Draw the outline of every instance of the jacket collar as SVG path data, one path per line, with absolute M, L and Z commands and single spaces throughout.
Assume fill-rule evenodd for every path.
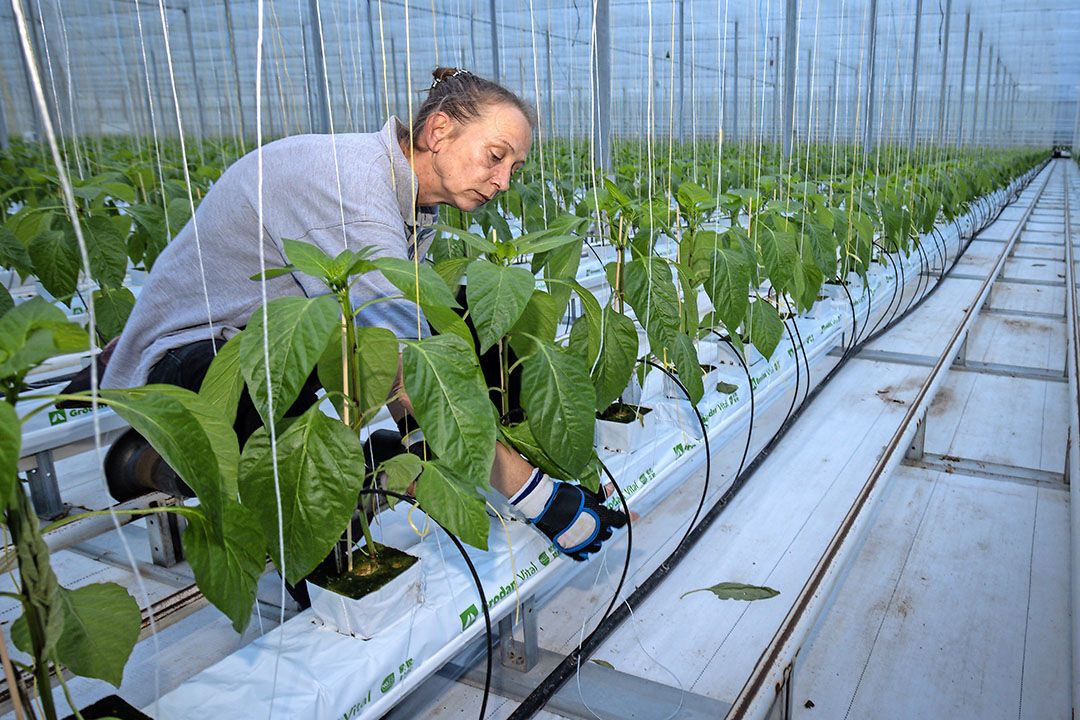
M 390 157 L 392 170 L 392 181 L 402 218 L 406 225 L 412 226 L 415 218 L 416 225 L 425 226 L 431 224 L 437 214 L 437 206 L 420 206 L 416 204 L 418 189 L 418 179 L 414 172 L 397 139 L 397 129 L 402 123 L 392 115 L 378 134 Z

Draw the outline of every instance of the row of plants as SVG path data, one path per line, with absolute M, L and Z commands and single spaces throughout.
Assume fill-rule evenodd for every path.
M 401 350 L 404 385 L 430 451 L 425 457 L 402 454 L 382 464 L 390 490 L 402 492 L 414 485 L 419 507 L 466 543 L 484 550 L 490 524 L 481 490 L 487 488 L 496 440 L 509 444 L 544 471 L 597 489 L 599 463 L 593 441 L 596 418 L 619 401 L 640 364 L 639 333 L 655 361 L 676 370 L 694 403 L 705 393 L 696 340 L 715 329 L 770 356 L 784 333 L 781 312 L 811 307 L 823 281 L 845 282 L 851 272 L 865 274 L 873 260 L 876 236 L 887 250 L 906 250 L 919 233 L 964 211 L 971 201 L 1037 164 L 1043 152 L 1000 152 L 982 161 L 966 156 L 902 167 L 869 183 L 860 178 L 777 173 L 722 190 L 688 180 L 649 195 L 639 180 L 617 176 L 558 200 L 558 186 L 538 180 L 518 182 L 499 204 L 472 214 L 445 212 L 431 265 L 372 256 L 361 247 L 330 257 L 312 245 L 286 240 L 287 265 L 265 274 L 303 273 L 323 281 L 326 295 L 276 299 L 254 313 L 246 329 L 221 348 L 198 394 L 167 385 L 100 391 L 95 401 L 111 408 L 147 438 L 198 497 L 198 505 L 143 510 L 178 513 L 188 520 L 182 546 L 201 591 L 242 631 L 247 624 L 267 555 L 291 584 L 301 581 L 326 557 L 352 520 L 365 477 L 360 432 L 389 400 Z M 38 523 L 16 476 L 22 423 L 62 397 L 34 397 L 42 404 L 20 418 L 14 407 L 26 397 L 28 375 L 50 356 L 87 349 L 87 334 L 55 304 L 36 298 L 0 307 L 0 506 L 12 543 L 1 561 L 15 576 L 23 615 L 12 630 L 13 641 L 32 661 L 13 663 L 47 689 L 50 665 L 118 684 L 140 626 L 138 605 L 122 587 L 108 583 L 66 590 L 56 580 Z M 115 246 L 127 222 L 124 263 L 151 264 L 144 239 L 139 262 L 130 250 L 136 232 L 149 232 L 130 209 L 156 200 L 187 206 L 186 197 L 122 172 L 134 194 L 104 185 L 125 182 L 109 170 L 98 185 L 83 180 L 79 211 L 90 227 L 110 224 L 117 233 L 91 232 L 91 273 L 104 294 L 120 290 Z M 437 333 L 420 340 L 353 323 L 348 288 L 368 273 L 381 273 L 421 312 Z M 50 223 L 64 223 L 54 189 L 34 196 L 8 191 L 7 200 L 23 204 L 8 214 L 4 253 L 23 248 L 31 262 L 24 269 L 37 275 L 43 235 L 66 232 L 52 224 L 26 242 L 28 217 L 52 213 Z M 610 245 L 614 258 L 603 267 L 608 287 L 596 293 L 576 281 L 586 242 Z M 333 419 L 314 407 L 297 418 L 283 417 L 314 370 L 340 415 Z M 245 384 L 266 424 L 241 449 L 231 425 Z M 493 350 L 501 360 L 493 408 L 478 357 Z M 559 331 L 573 297 L 581 310 L 564 338 Z M 380 553 L 361 512 L 360 524 L 372 562 Z M 678 242 L 674 258 L 655 252 L 663 236 Z M 50 694 L 40 692 L 42 714 L 56 718 Z M 701 292 L 712 302 L 712 313 L 698 314 Z M 519 402 L 511 400 L 511 378 L 520 386 Z

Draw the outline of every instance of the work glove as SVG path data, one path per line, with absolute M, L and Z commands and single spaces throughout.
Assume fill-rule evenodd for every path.
M 627 522 L 626 514 L 605 507 L 598 496 L 577 485 L 549 478 L 539 470 L 535 470 L 531 478 L 510 500 L 511 505 L 523 513 L 528 521 L 552 540 L 562 553 L 577 561 L 585 561 L 591 553 L 599 552 L 603 542 L 610 538 L 614 528 L 622 528 Z

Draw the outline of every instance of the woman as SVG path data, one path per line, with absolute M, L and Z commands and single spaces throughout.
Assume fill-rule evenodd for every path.
M 102 387 L 129 387 L 149 383 L 170 383 L 197 391 L 218 347 L 238 332 L 263 301 L 261 286 L 248 279 L 265 267 L 284 266 L 283 237 L 311 242 L 333 257 L 345 248 L 375 247 L 377 257 L 423 258 L 430 244 L 438 203 L 471 212 L 508 188 L 511 175 L 523 165 L 531 146 L 534 119 L 530 107 L 507 89 L 460 69 L 438 68 L 428 95 L 408 129 L 392 117 L 378 133 L 296 136 L 272 142 L 261 149 L 262 171 L 256 151 L 232 164 L 203 199 L 194 216 L 158 258 L 106 368 Z M 575 485 L 548 478 L 507 447 L 498 444 L 490 483 L 565 553 L 578 560 L 584 559 L 627 520 Z M 400 338 L 416 338 L 418 328 L 426 328 L 416 306 L 404 300 L 390 300 L 367 307 L 361 322 L 388 328 Z M 267 298 L 317 295 L 326 291 L 317 281 L 299 272 L 265 281 Z M 378 273 L 368 273 L 352 286 L 353 307 L 400 293 Z M 236 427 L 241 444 L 262 422 L 245 390 L 238 409 Z M 288 414 L 300 413 L 315 402 L 317 386 L 311 381 Z M 406 424 L 411 408 L 404 393 L 389 408 L 400 424 Z

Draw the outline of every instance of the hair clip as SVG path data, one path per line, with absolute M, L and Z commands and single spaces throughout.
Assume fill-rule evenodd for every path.
M 456 77 L 460 75 L 470 75 L 471 73 L 467 70 L 463 68 L 458 68 L 454 67 L 452 73 L 448 73 L 441 77 L 436 77 L 431 84 L 431 89 L 434 89 L 437 85 L 445 80 Z

